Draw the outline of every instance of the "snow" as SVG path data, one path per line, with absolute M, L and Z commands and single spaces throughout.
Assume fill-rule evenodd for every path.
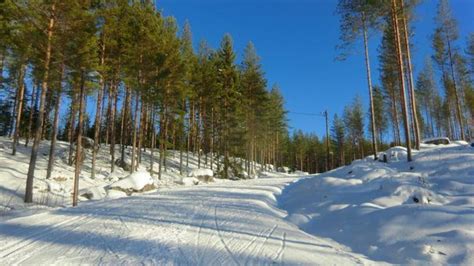
M 107 193 L 104 188 L 100 187 L 92 187 L 90 188 L 84 189 L 80 191 L 79 190 L 79 195 L 86 198 L 86 199 L 97 200 L 103 199 L 107 194 Z
M 182 178 L 181 183 L 182 184 L 186 186 L 198 185 L 200 181 L 198 181 L 200 180 L 194 177 L 188 177 L 186 178 Z
M 406 148 L 394 147 L 386 151 L 387 163 L 375 161 L 370 156 L 324 174 L 312 175 L 303 172 L 281 173 L 271 171 L 258 164 L 255 179 L 235 181 L 217 179 L 211 183 L 200 182 L 199 177 L 212 175 L 209 165 L 202 164 L 198 170 L 198 158 L 189 153 L 189 165 L 179 174 L 179 151 L 169 151 L 166 168 L 160 180 L 149 174 L 150 151 L 143 152 L 140 170 L 132 174 L 118 167 L 110 174 L 108 147 L 102 147 L 98 155 L 96 179 L 90 179 L 91 154 L 88 150 L 80 178 L 80 207 L 69 208 L 74 172 L 74 167 L 67 165 L 68 143 L 59 142 L 52 179 L 45 179 L 49 147 L 48 142 L 41 142 L 35 181 L 35 205 L 22 203 L 30 149 L 20 144 L 17 155 L 11 156 L 11 140 L 0 136 L 0 264 L 138 264 L 217 265 L 320 264 L 324 265 L 383 264 L 449 264 L 472 265 L 474 258 L 474 149 L 465 142 L 453 141 L 447 145 L 422 145 L 421 151 L 414 151 L 412 163 L 406 163 Z M 152 185 L 157 188 L 145 193 L 141 190 Z M 159 167 L 156 157 L 153 172 L 157 174 Z M 119 149 L 115 158 L 120 158 Z
M 215 175 L 211 169 L 193 169 L 188 175 L 188 177 L 202 177 L 207 176 L 211 177 Z
M 290 184 L 279 198 L 279 207 L 288 211 L 287 219 L 314 236 L 330 238 L 371 259 L 396 264 L 457 264 L 472 265 L 474 258 L 474 149 L 463 142 L 452 142 L 451 144 L 431 147 L 426 146 L 420 151 L 414 151 L 413 162 L 406 163 L 406 148 L 394 147 L 385 152 L 389 157 L 388 163 L 376 162 L 371 157 L 356 161 L 349 166 L 339 168 L 324 174 L 309 177 Z
M 130 190 L 134 191 L 138 191 L 142 190 L 145 186 L 154 184 L 154 180 L 148 172 L 144 171 L 138 171 L 133 173 L 126 177 L 125 178 L 113 183 L 108 187 L 111 189 L 118 189 L 126 191 Z
M 287 213 L 278 209 L 275 197 L 287 184 L 296 178 L 270 178 L 241 181 L 226 181 L 203 186 L 177 187 L 146 194 L 105 201 L 92 201 L 80 204 L 77 208 L 64 208 L 20 218 L 11 219 L 0 224 L 0 260 L 4 265 L 15 264 L 62 264 L 113 264 L 182 265 L 240 265 L 301 264 L 308 265 L 317 263 L 324 265 L 335 264 L 340 265 L 369 264 L 373 262 L 361 255 L 346 251 L 346 248 L 330 240 L 312 236 L 301 231 L 291 223 L 283 219 Z

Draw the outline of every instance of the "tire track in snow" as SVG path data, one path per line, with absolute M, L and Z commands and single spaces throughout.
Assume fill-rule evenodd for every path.
M 279 261 L 279 264 L 283 265 L 283 254 L 286 247 L 286 232 L 284 232 L 282 236 L 282 241 L 279 249 L 276 254 L 275 259 L 274 257 L 273 261 Z
M 217 217 L 217 210 L 218 206 L 216 204 L 214 207 L 214 220 L 216 228 L 220 241 L 223 245 L 225 249 L 235 263 L 236 265 L 240 265 L 240 264 L 228 246 L 225 242 L 220 228 L 218 224 Z
M 256 257 L 259 261 L 259 257 L 263 250 L 268 240 L 272 235 L 278 227 L 278 225 L 274 225 L 267 235 L 265 237 L 258 249 L 256 255 Z

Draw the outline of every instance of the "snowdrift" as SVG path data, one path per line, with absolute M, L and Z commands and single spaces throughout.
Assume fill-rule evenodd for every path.
M 289 212 L 287 219 L 313 235 L 331 238 L 372 259 L 400 264 L 471 264 L 474 260 L 474 148 L 462 142 L 455 142 L 449 145 L 433 146 L 424 146 L 423 150 L 414 153 L 414 162 L 406 163 L 406 148 L 394 147 L 384 153 L 388 155 L 388 163 L 376 162 L 369 158 L 359 160 L 348 166 L 339 168 L 328 173 L 304 179 L 289 185 L 279 199 L 279 206 Z

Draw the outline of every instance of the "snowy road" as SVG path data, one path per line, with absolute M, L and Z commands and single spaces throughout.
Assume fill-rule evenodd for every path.
M 275 195 L 279 193 L 284 186 L 294 179 L 288 178 L 273 178 L 238 182 L 226 182 L 207 186 L 162 190 L 150 194 L 114 200 L 84 203 L 79 208 L 67 208 L 9 220 L 0 224 L 0 262 L 4 265 L 13 263 L 18 264 L 79 264 L 83 263 L 102 264 L 126 264 L 130 263 L 196 265 L 301 264 L 348 264 L 371 263 L 362 256 L 345 251 L 343 247 L 329 240 L 314 237 L 301 231 L 294 225 L 284 220 L 286 213 L 276 208 Z

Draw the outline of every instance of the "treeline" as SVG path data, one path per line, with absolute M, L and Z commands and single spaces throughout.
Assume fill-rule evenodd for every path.
M 368 89 L 370 102 L 368 131 L 372 142 L 372 153 L 376 156 L 377 148 L 384 143 L 383 138 L 389 136 L 391 140 L 384 142 L 391 145 L 405 145 L 408 150 L 408 160 L 411 161 L 411 148 L 419 149 L 422 138 L 446 136 L 452 139 L 469 140 L 473 136 L 474 96 L 473 76 L 474 72 L 474 33 L 470 34 L 465 45 L 459 43 L 457 23 L 451 12 L 448 0 L 439 0 L 434 22 L 435 28 L 431 38 L 434 54 L 426 60 L 425 65 L 415 78 L 411 53 L 413 49 L 411 39 L 414 34 L 411 24 L 415 15 L 415 8 L 420 2 L 416 0 L 392 0 L 376 1 L 354 0 L 339 0 L 338 11 L 341 17 L 341 46 L 343 59 L 357 39 L 362 39 L 365 50 Z M 380 85 L 372 85 L 371 70 L 369 58 L 370 32 L 379 32 L 382 36 L 378 51 L 380 79 Z M 350 140 L 354 141 L 354 135 L 350 128 L 345 130 Z M 433 71 L 432 62 L 437 66 L 437 71 Z
M 349 56 L 358 40 L 362 41 L 364 45 L 365 63 L 370 104 L 368 110 L 364 108 L 358 95 L 346 106 L 342 114 L 334 114 L 330 128 L 330 144 L 328 150 L 325 137 L 321 139 L 314 135 L 297 131 L 290 142 L 288 150 L 290 154 L 288 164 L 296 168 L 311 172 L 319 172 L 346 164 L 372 154 L 376 158 L 377 152 L 391 146 L 399 145 L 406 146 L 411 160 L 411 148 L 419 149 L 422 138 L 441 137 L 468 141 L 474 137 L 474 33 L 470 34 L 466 40 L 459 40 L 457 23 L 451 12 L 448 0 L 439 0 L 434 22 L 435 28 L 430 40 L 434 53 L 426 59 L 424 65 L 415 78 L 411 57 L 413 29 L 411 25 L 415 16 L 415 8 L 421 1 L 413 0 L 384 0 L 378 1 L 356 0 L 339 0 L 337 10 L 340 17 L 341 43 L 337 48 L 341 53 L 339 59 L 344 59 Z M 373 85 L 369 55 L 370 37 L 374 33 L 380 33 L 382 37 L 378 49 L 380 84 Z
M 191 31 L 188 23 L 181 32 L 174 19 L 162 15 L 150 1 L 89 1 L 85 0 L 55 1 L 7 1 L 0 3 L 1 25 L 0 55 L 1 63 L 2 110 L 1 133 L 13 135 L 13 156 L 22 137 L 26 139 L 26 145 L 33 143 L 27 180 L 25 202 L 31 202 L 33 184 L 40 140 L 47 139 L 51 141 L 47 177 L 51 177 L 57 138 L 70 141 L 69 164 L 75 166 L 74 204 L 77 204 L 77 183 L 83 161 L 83 136 L 90 136 L 93 140 L 91 175 L 95 178 L 98 144 L 108 144 L 110 156 L 110 171 L 125 162 L 126 146 L 131 146 L 131 173 L 138 168 L 144 149 L 159 150 L 159 177 L 166 166 L 167 149 L 180 150 L 180 169 L 187 165 L 190 151 L 199 157 L 198 166 L 212 168 L 220 178 L 228 178 L 235 173 L 246 171 L 249 175 L 256 171 L 256 163 L 280 165 L 284 162 L 283 143 L 288 135 L 282 95 L 276 85 L 268 91 L 267 82 L 254 47 L 250 42 L 245 49 L 242 62 L 237 65 L 231 35 L 224 35 L 219 49 L 212 49 L 203 41 L 196 52 L 193 48 Z M 235 158 L 246 158 L 245 163 L 237 162 Z M 60 120 L 65 121 L 65 127 L 58 126 Z M 153 169 L 153 155 L 148 169 Z

